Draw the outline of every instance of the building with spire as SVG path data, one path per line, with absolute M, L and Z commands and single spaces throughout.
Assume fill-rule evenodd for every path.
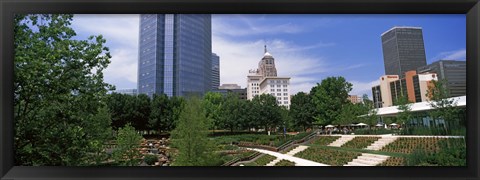
M 290 77 L 277 77 L 277 70 L 275 66 L 275 60 L 271 54 L 267 50 L 266 44 L 264 50 L 264 55 L 258 65 L 258 69 L 250 70 L 247 76 L 247 99 L 252 100 L 255 96 L 263 94 L 269 94 L 275 97 L 277 100 L 278 105 L 286 106 L 288 109 L 290 105 L 290 92 L 289 94 Z

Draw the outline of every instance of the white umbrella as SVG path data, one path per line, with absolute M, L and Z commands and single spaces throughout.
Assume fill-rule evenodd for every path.
M 332 125 L 331 125 L 324 126 L 327 128 L 331 128 L 335 126 Z
M 363 123 L 358 123 L 357 126 L 367 126 L 367 124 Z
M 395 123 L 391 123 L 393 124 L 390 124 L 390 126 L 397 126 L 399 125 Z
M 380 127 L 384 125 L 378 124 L 375 125 L 378 127 Z

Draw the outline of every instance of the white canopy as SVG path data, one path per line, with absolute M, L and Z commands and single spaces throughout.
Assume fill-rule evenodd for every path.
M 357 126 L 367 126 L 367 124 L 363 123 L 358 123 Z
M 381 124 L 376 124 L 377 128 L 378 127 L 384 126 Z
M 391 123 L 393 124 L 390 124 L 390 126 L 397 126 L 399 125 L 395 123 Z
M 331 128 L 335 126 L 332 125 L 331 125 L 324 126 L 327 128 Z

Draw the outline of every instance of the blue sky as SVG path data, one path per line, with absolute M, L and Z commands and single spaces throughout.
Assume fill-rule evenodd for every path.
M 365 93 L 371 96 L 370 88 L 378 82 L 378 77 L 384 74 L 383 58 L 380 35 L 394 26 L 411 26 L 422 27 L 427 58 L 427 64 L 442 59 L 465 60 L 466 36 L 466 28 L 465 15 L 212 15 L 212 51 L 220 56 L 221 83 L 235 83 L 245 87 L 248 70 L 256 68 L 263 54 L 263 47 L 265 43 L 270 53 L 274 56 L 279 76 L 291 76 L 291 94 L 301 91 L 308 92 L 316 83 L 329 76 L 343 76 L 353 84 L 353 90 L 351 94 L 361 95 Z M 113 57 L 112 62 L 105 72 L 105 80 L 109 83 L 116 85 L 117 89 L 130 88 L 136 88 L 138 39 L 138 15 L 75 15 L 73 26 L 80 38 L 95 34 L 104 34 Z

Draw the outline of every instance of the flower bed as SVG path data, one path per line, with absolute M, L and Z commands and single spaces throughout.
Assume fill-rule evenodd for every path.
M 356 157 L 361 155 L 362 154 L 358 152 L 348 151 L 342 151 L 325 148 L 319 147 L 311 147 L 307 149 L 295 155 L 295 156 L 306 159 L 321 163 L 330 165 L 335 166 L 342 166 L 346 164 L 356 158 Z
M 418 138 L 400 138 L 395 141 L 394 142 L 389 144 L 380 150 L 381 151 L 400 153 L 411 154 L 415 149 L 419 149 L 424 150 L 427 152 L 432 153 L 438 152 L 439 148 L 439 144 L 438 143 L 441 139 L 442 138 L 428 137 L 420 137 Z
M 275 166 L 295 166 L 295 163 L 284 159 L 282 159 L 282 160 L 275 164 Z
M 341 147 L 350 148 L 362 149 L 367 147 L 379 139 L 381 138 L 379 137 L 355 137 L 355 138 L 341 146 Z
M 244 166 L 264 166 L 270 162 L 276 159 L 276 157 L 266 154 L 252 162 L 244 164 L 246 165 Z
M 387 160 L 382 163 L 376 166 L 404 166 L 405 164 L 405 160 L 404 158 L 396 157 L 389 157 Z
M 326 146 L 338 139 L 341 137 L 339 136 L 320 136 L 320 137 L 314 140 L 311 144 Z

